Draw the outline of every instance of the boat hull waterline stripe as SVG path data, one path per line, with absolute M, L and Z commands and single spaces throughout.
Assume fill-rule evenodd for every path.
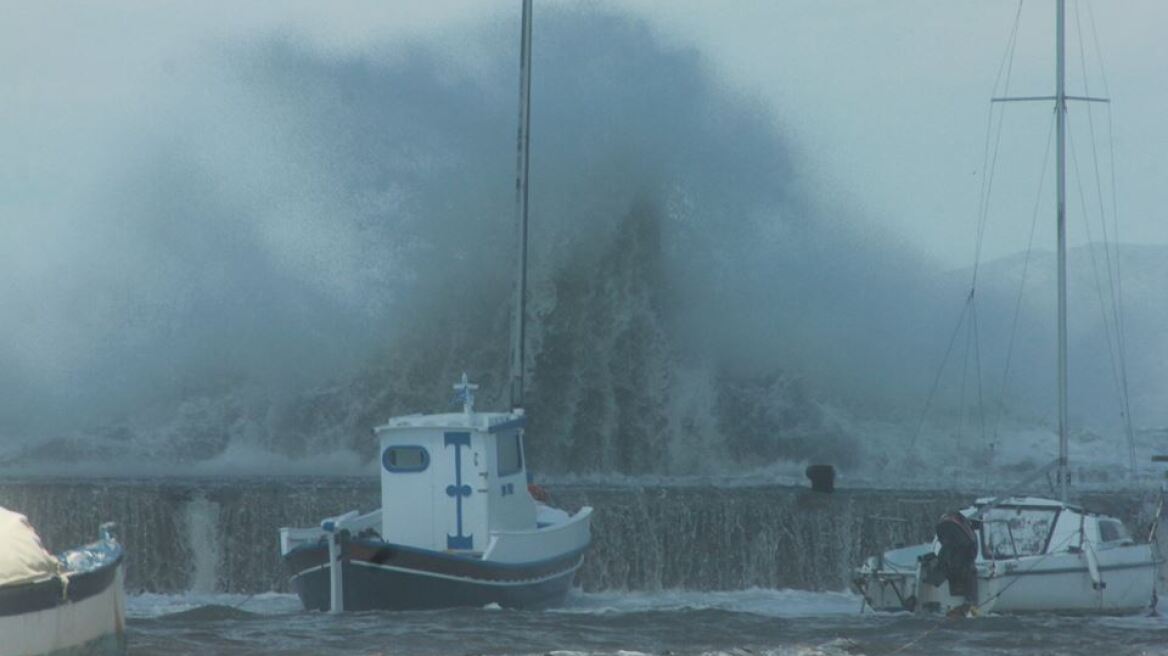
M 583 560 L 582 555 L 572 567 L 555 573 L 538 578 L 525 579 L 497 580 L 458 576 L 429 571 L 412 569 L 357 560 L 350 560 L 347 564 L 402 573 L 436 578 L 470 584 L 492 586 L 520 586 L 536 584 L 550 581 L 575 572 L 582 566 Z M 330 565 L 326 563 L 305 570 L 291 577 L 294 580 L 311 573 L 328 569 Z
M 106 590 L 115 582 L 118 569 L 123 562 L 120 554 L 116 559 L 93 570 L 68 575 L 67 584 L 57 577 L 31 583 L 4 587 L 0 588 L 0 617 L 18 615 L 57 607 L 65 603 L 76 603 L 100 594 Z
M 460 607 L 481 607 L 488 604 L 520 608 L 542 608 L 560 604 L 571 588 L 579 561 L 571 568 L 537 580 L 519 581 L 484 581 L 356 561 L 341 564 L 340 573 L 344 581 L 344 609 L 349 610 L 415 610 Z M 308 610 L 331 610 L 330 585 L 333 571 L 326 565 L 292 578 L 292 587 Z
M 388 564 L 412 571 L 429 571 L 475 579 L 490 580 L 511 580 L 530 579 L 565 570 L 585 553 L 586 547 L 558 554 L 546 559 L 517 563 L 500 562 L 450 554 L 380 542 L 358 542 L 347 542 L 343 548 L 344 558 L 349 561 L 362 561 L 378 564 Z M 291 575 L 328 563 L 328 549 L 323 543 L 310 546 L 300 546 L 285 556 L 286 571 Z

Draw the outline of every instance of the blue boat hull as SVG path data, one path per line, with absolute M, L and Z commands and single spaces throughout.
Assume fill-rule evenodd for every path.
M 560 604 L 570 589 L 576 572 L 582 562 L 583 551 L 573 552 L 538 562 L 518 564 L 503 564 L 374 541 L 345 543 L 341 561 L 345 610 L 414 610 L 459 607 L 479 607 L 494 603 L 504 607 L 541 608 Z M 285 563 L 291 575 L 291 585 L 307 610 L 330 610 L 330 569 L 327 546 L 320 544 L 298 548 L 285 556 Z

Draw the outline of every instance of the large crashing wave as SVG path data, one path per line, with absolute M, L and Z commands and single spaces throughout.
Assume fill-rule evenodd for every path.
M 183 67 L 149 106 L 167 118 L 133 138 L 137 156 L 118 160 L 99 196 L 76 199 L 86 219 L 62 224 L 94 233 L 55 287 L 30 287 L 29 296 L 70 299 L 61 309 L 1 322 L 15 354 L 22 334 L 44 329 L 73 349 L 29 353 L 0 379 L 10 403 L 0 411 L 7 433 L 27 438 L 8 450 L 7 463 L 75 463 L 118 471 L 173 470 L 347 471 L 368 467 L 376 448 L 369 429 L 393 414 L 449 409 L 450 385 L 464 371 L 482 385 L 479 408 L 504 407 L 514 246 L 515 38 L 490 24 L 445 43 L 386 43 L 357 55 L 325 52 L 287 36 L 215 49 Z M 663 41 L 643 22 L 604 12 L 549 10 L 537 16 L 533 92 L 529 452 L 538 469 L 555 474 L 713 474 L 816 460 L 851 468 L 863 460 L 887 464 L 909 431 L 892 427 L 876 440 L 852 428 L 851 412 L 909 427 L 961 299 L 957 284 L 856 216 L 864 214 L 810 182 L 800 163 L 814 156 L 791 150 L 778 120 L 762 103 L 724 86 L 699 52 Z

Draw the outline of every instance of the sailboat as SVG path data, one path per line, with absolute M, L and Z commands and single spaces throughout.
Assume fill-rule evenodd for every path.
M 474 606 L 541 607 L 560 604 L 569 590 L 590 543 L 591 508 L 586 506 L 571 514 L 549 505 L 539 488 L 530 487 L 524 445 L 527 417 L 523 408 L 526 299 L 532 0 L 524 0 L 522 13 L 517 190 L 519 241 L 510 382 L 511 410 L 504 412 L 480 412 L 474 408 L 475 385 L 464 375 L 453 387 L 462 400 L 462 412 L 398 416 L 373 430 L 380 443 L 381 507 L 363 515 L 355 511 L 323 519 L 316 528 L 280 528 L 280 548 L 291 583 L 306 609 L 331 611 L 384 609 L 399 610 Z
M 1056 0 L 1056 87 L 1054 96 L 994 98 L 994 102 L 1023 101 L 1053 101 L 1056 110 L 1058 343 L 1057 347 L 1058 425 L 1058 459 L 1038 471 L 1023 486 L 1052 471 L 1057 473 L 1059 496 L 1058 500 L 1012 495 L 978 499 L 970 507 L 943 515 L 936 525 L 935 540 L 889 551 L 869 558 L 856 570 L 853 585 L 873 609 L 892 611 L 927 611 L 947 613 L 1028 613 L 1121 614 L 1141 612 L 1154 604 L 1158 560 L 1151 544 L 1136 542 L 1118 519 L 1090 512 L 1068 500 L 1070 476 L 1068 455 L 1067 412 L 1067 305 L 1065 168 L 1066 156 L 1066 101 L 1100 102 L 1105 99 L 1067 95 L 1065 87 L 1065 0 Z

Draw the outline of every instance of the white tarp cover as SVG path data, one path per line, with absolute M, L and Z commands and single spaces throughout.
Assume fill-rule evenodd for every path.
M 57 558 L 45 550 L 38 535 L 24 515 L 0 507 L 0 586 L 29 582 L 60 573 L 61 565 Z

